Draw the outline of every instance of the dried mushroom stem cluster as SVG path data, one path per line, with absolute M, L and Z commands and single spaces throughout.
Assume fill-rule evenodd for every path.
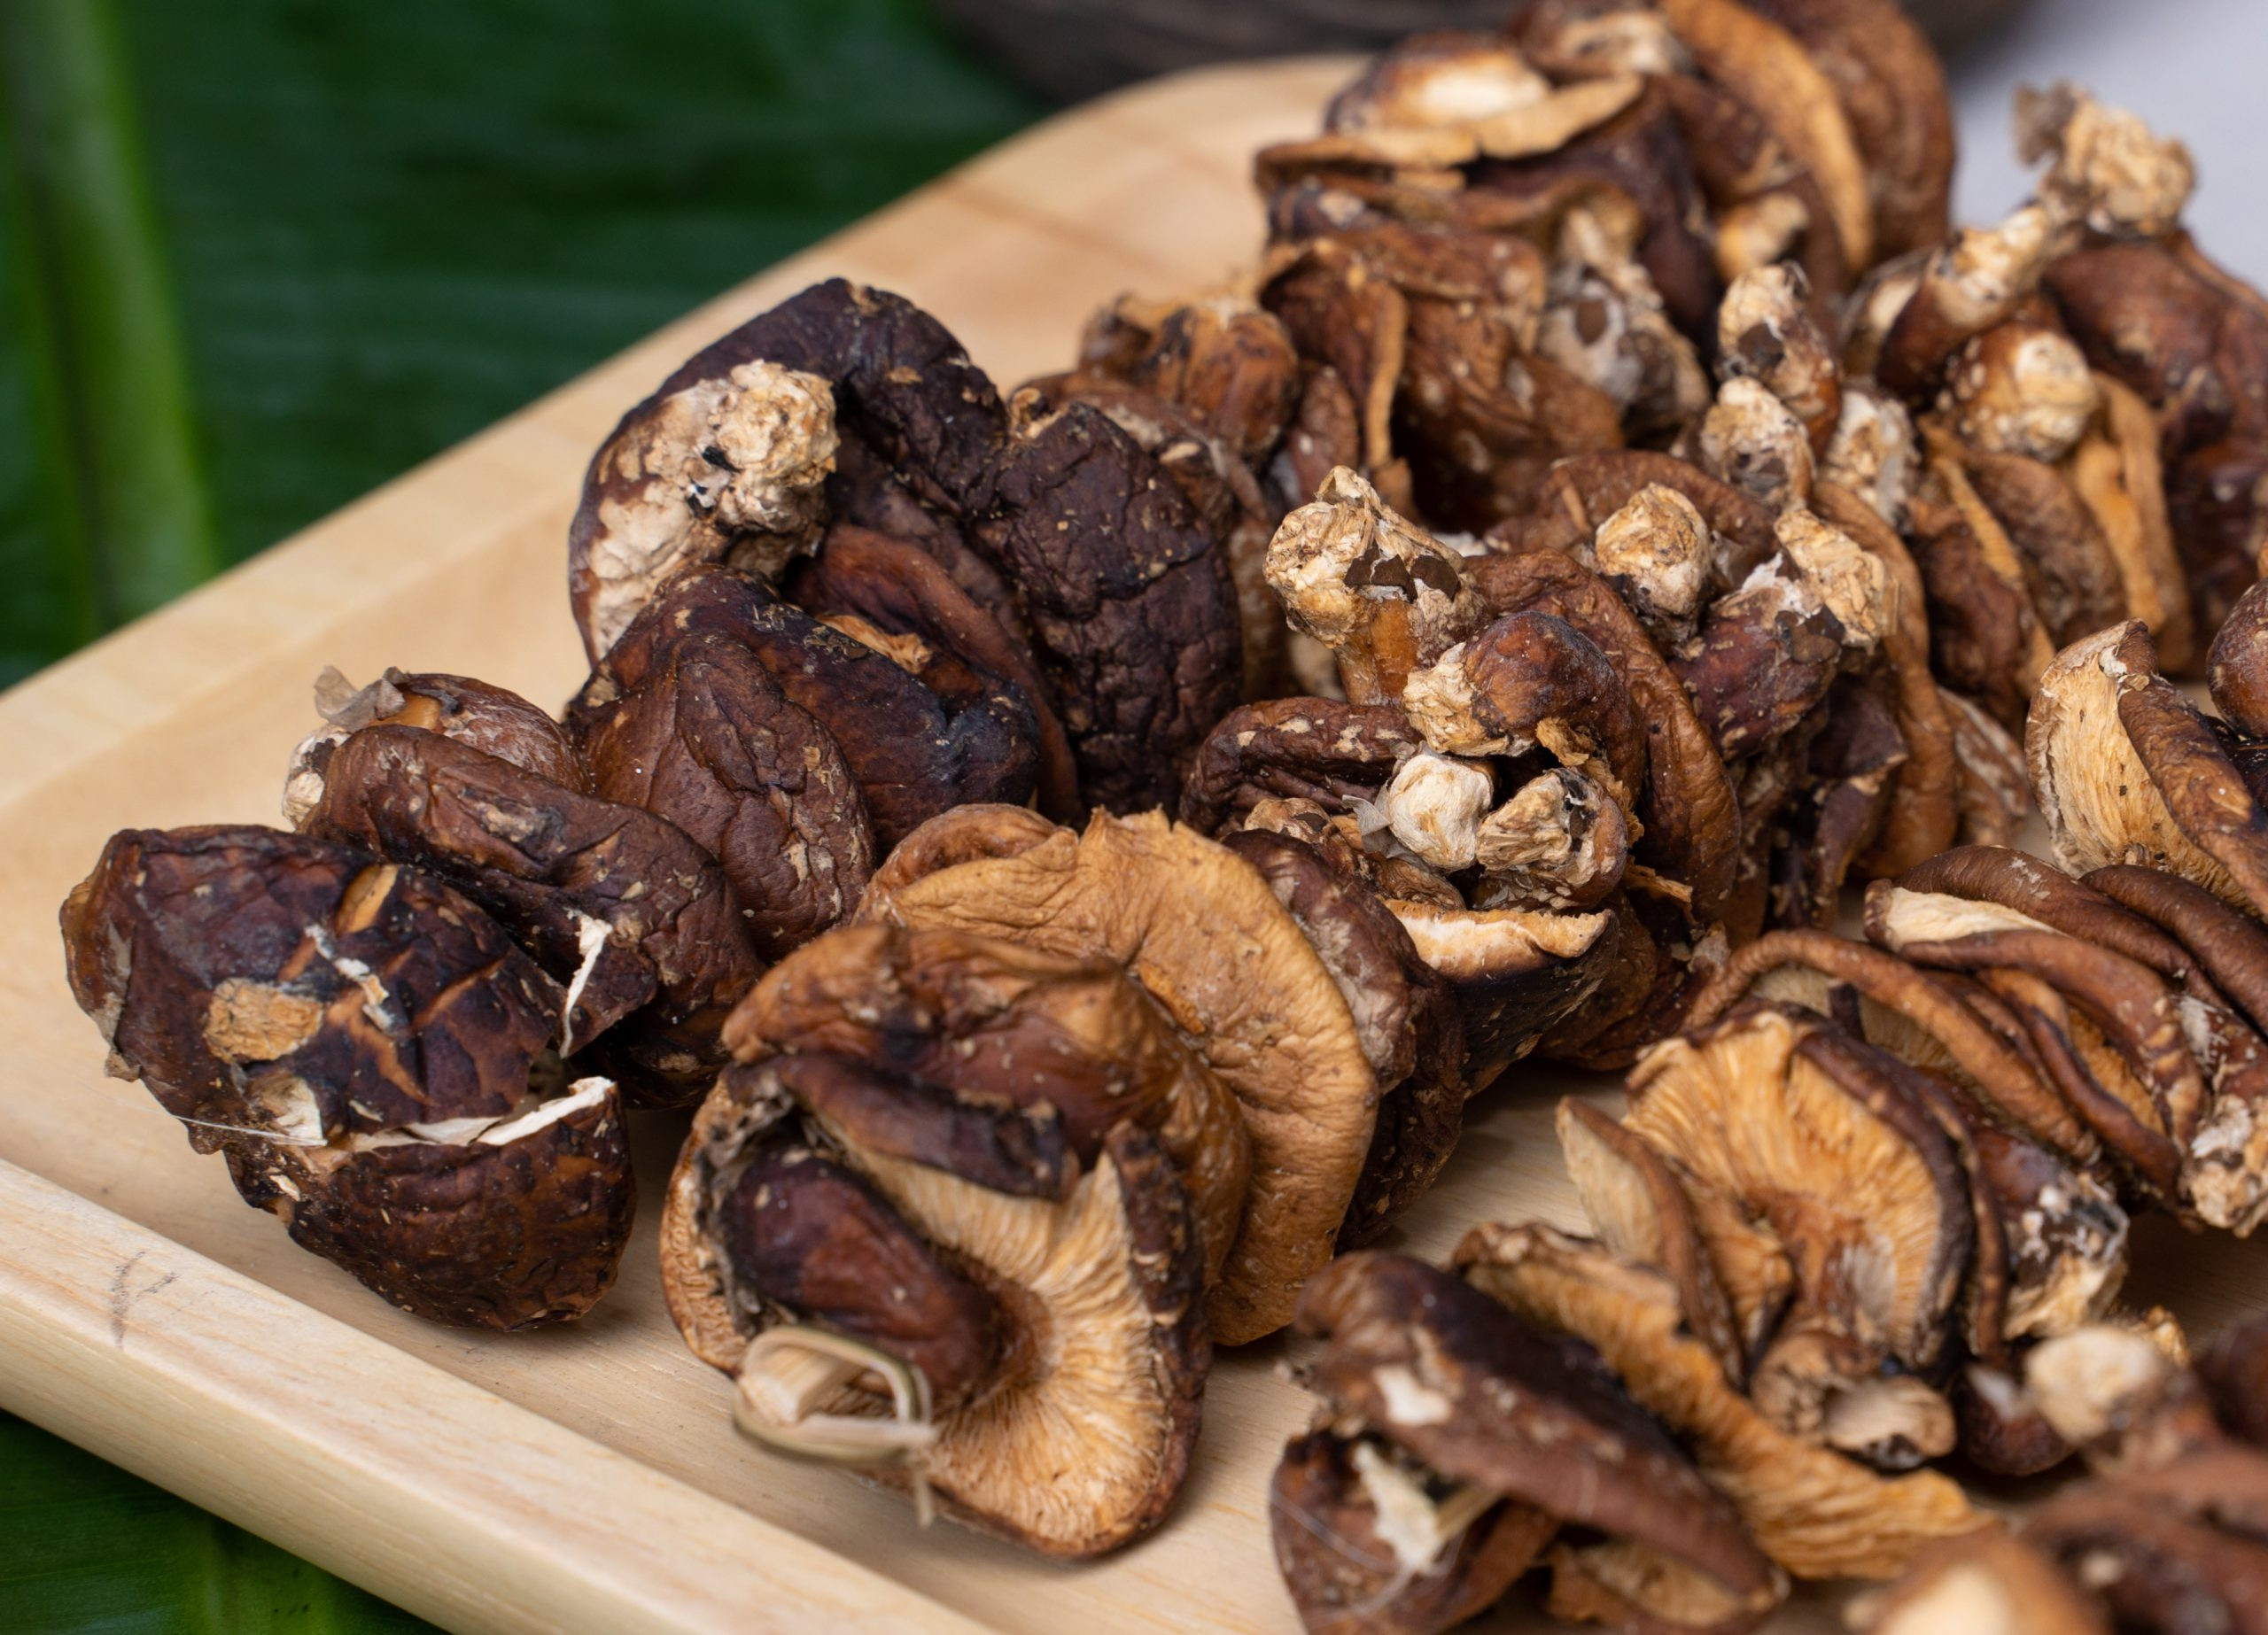
M 1855 1608 L 1853 1625 L 1871 1635 L 1963 1635 L 1985 1628 L 2021 1635 L 2109 1635 L 2110 1630 L 2246 1631 L 2261 1626 L 2268 1556 L 2261 1529 L 2268 1492 L 2268 1449 L 2260 1442 L 2260 1385 L 2268 1358 L 2268 1333 L 2257 1321 L 2223 1334 L 2195 1365 L 2128 1329 L 2090 1327 L 2041 1345 L 2026 1362 L 2030 1391 L 2059 1433 L 2083 1453 L 2093 1478 L 2068 1486 L 2012 1527 L 1983 1530 L 1926 1552 L 1907 1574 Z

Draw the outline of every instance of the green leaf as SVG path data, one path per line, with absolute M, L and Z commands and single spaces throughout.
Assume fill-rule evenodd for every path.
M 93 1458 L 24 1421 L 0 1414 L 0 1629 L 51 1635 L 408 1635 L 432 1626 L 137 1478 Z

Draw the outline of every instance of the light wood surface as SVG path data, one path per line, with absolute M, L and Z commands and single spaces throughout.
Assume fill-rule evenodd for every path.
M 237 1199 L 217 1158 L 198 1158 L 143 1089 L 104 1078 L 100 1042 L 65 988 L 54 911 L 116 827 L 275 819 L 285 756 L 315 721 L 307 689 L 327 663 L 363 681 L 387 664 L 474 673 L 555 704 L 572 692 L 582 668 L 563 592 L 563 537 L 586 459 L 617 416 L 697 345 L 815 279 L 837 273 L 896 289 L 934 310 L 1004 384 L 1063 364 L 1087 312 L 1122 289 L 1169 294 L 1223 278 L 1255 251 L 1259 220 L 1245 176 L 1254 146 L 1307 128 L 1347 65 L 1311 62 L 1186 74 L 1061 117 L 704 307 L 619 358 L 177 604 L 0 697 L 0 1402 L 441 1623 L 461 1630 L 993 1627 L 1009 1631 L 1295 1630 L 1266 1542 L 1266 1474 L 1307 1410 L 1270 1343 L 1219 1360 L 1191 1477 L 1176 1514 L 1156 1537 L 1102 1563 L 1065 1569 L 945 1526 L 918 1532 L 902 1499 L 750 1449 L 731 1431 L 726 1383 L 685 1352 L 664 1313 L 653 1255 L 654 1203 L 685 1118 L 656 1114 L 636 1124 L 645 1211 L 619 1286 L 584 1323 L 554 1333 L 496 1337 L 433 1328 L 389 1308 Z M 1545 1069 L 1517 1070 L 1485 1102 L 1441 1185 L 1410 1217 L 1399 1245 L 1437 1255 L 1482 1218 L 1580 1221 L 1550 1133 L 1550 1104 L 1569 1088 L 1612 1093 Z M 2134 1282 L 2201 1328 L 2268 1301 L 2268 1251 L 2144 1223 Z M 1790 1632 L 1833 1629 L 1833 1597 L 1815 1591 L 1774 1625 Z M 1534 1627 L 1516 1605 L 1487 1628 Z

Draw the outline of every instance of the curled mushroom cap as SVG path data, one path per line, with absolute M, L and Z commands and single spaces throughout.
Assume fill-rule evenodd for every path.
M 1665 1623 L 1703 1628 L 1767 1611 L 1783 1594 L 1783 1583 L 1748 1537 L 1732 1507 L 1706 1484 L 1657 1424 L 1602 1375 L 1536 1333 L 1501 1305 L 1456 1277 L 1404 1256 L 1366 1252 L 1343 1258 L 1310 1282 L 1301 1299 L 1300 1326 L 1327 1342 L 1308 1380 L 1336 1425 L 1352 1425 L 1411 1457 L 1422 1469 L 1480 1498 L 1512 1500 L 1573 1525 L 1603 1532 L 1621 1552 L 1581 1546 L 1557 1567 L 1561 1577 L 1597 1577 L 1596 1591 L 1621 1590 Z M 1624 1553 L 1656 1564 L 1653 1573 L 1616 1571 Z
M 570 590 L 588 657 L 595 663 L 669 578 L 692 562 L 729 562 L 768 576 L 817 541 L 824 514 L 824 483 L 835 468 L 837 442 L 835 396 L 824 378 L 757 359 L 656 396 L 631 410 L 594 457 L 570 535 Z
M 1467 1080 L 1475 1092 L 1487 1087 L 1510 1063 L 1528 1054 L 1554 1026 L 1580 1009 L 1604 980 L 1621 935 L 1613 912 L 1559 914 L 1523 909 L 1466 910 L 1394 897 L 1387 902 L 1425 963 L 1446 981 L 1462 1012 L 1467 1049 Z
M 718 864 L 676 826 L 647 812 L 556 785 L 449 737 L 406 726 L 380 724 L 355 732 L 327 757 L 321 797 L 305 817 L 304 831 L 431 869 L 499 918 L 567 991 L 559 1050 L 571 1054 L 606 1034 L 613 1058 L 633 1073 L 633 1093 L 675 1104 L 698 1096 L 724 1060 L 716 1039 L 726 1012 L 753 984 L 759 968 L 737 903 Z
M 1456 1251 L 1456 1265 L 1467 1279 L 1539 1328 L 1588 1341 L 1638 1404 L 1686 1440 L 1704 1476 L 1731 1500 L 1763 1553 L 1796 1577 L 1892 1577 L 1932 1539 L 1970 1530 L 1984 1523 L 1954 1483 L 1927 1470 L 1887 1478 L 1829 1449 L 1806 1443 L 1775 1428 L 1731 1387 L 1709 1349 L 1688 1331 L 1676 1286 L 1662 1273 L 1619 1261 L 1597 1244 L 1539 1226 L 1483 1225 L 1469 1233 Z
M 673 1174 L 662 1231 L 664 1285 L 673 1316 L 697 1355 L 736 1376 L 740 1426 L 759 1440 L 849 1462 L 876 1464 L 883 1478 L 913 1481 L 970 1524 L 1052 1556 L 1091 1556 L 1138 1538 L 1161 1519 L 1185 1474 L 1208 1357 L 1200 1312 L 1201 1250 L 1170 1161 L 1156 1138 L 1130 1121 L 1113 1126 L 1086 1167 L 1068 1151 L 1056 1111 L 921 1088 L 918 1081 L 822 1054 L 781 1057 L 726 1074 L 699 1114 Z M 780 1151 L 792 1115 L 823 1163 Z
M 1459 558 L 1386 506 L 1371 484 L 1341 467 L 1327 477 L 1314 502 L 1286 515 L 1269 548 L 1267 577 L 1294 627 L 1331 647 L 1340 659 L 1342 679 L 1353 703 L 1368 704 L 1398 697 L 1410 671 L 1433 663 L 1481 624 L 1480 603 L 1465 583 Z
M 2056 861 L 2079 874 L 2110 864 L 2145 863 L 2172 871 L 2256 916 L 2268 910 L 2268 825 L 2223 748 L 2201 714 L 2155 671 L 2155 654 L 2145 627 L 2137 620 L 2100 632 L 2066 647 L 2042 678 L 2027 727 L 2026 749 L 2040 810 L 2052 832 Z
M 249 826 L 120 832 L 60 916 L 74 993 L 111 1044 L 113 1073 L 142 1079 L 201 1151 L 222 1151 L 245 1201 L 276 1213 L 300 1244 L 339 1265 L 394 1304 L 440 1322 L 510 1329 L 580 1316 L 611 1284 L 629 1233 L 633 1197 L 621 1110 L 612 1082 L 594 1076 L 572 1083 L 555 1053 L 565 996 L 492 918 L 435 878 L 337 843 Z
M 944 927 L 1021 941 L 1053 953 L 1114 960 L 1146 988 L 1239 1099 L 1252 1135 L 1254 1182 L 1241 1235 L 1208 1306 L 1216 1340 L 1238 1344 L 1280 1328 L 1305 1277 L 1327 1259 L 1354 1192 L 1373 1132 L 1378 1088 L 1352 1014 L 1331 973 L 1259 873 L 1222 847 L 1154 814 L 1122 820 L 1098 815 L 1082 834 L 1061 830 L 1017 856 L 982 857 L 869 895 L 859 915 L 917 928 Z
M 1713 1188 L 1769 1220 L 1793 1259 L 1798 1299 L 1753 1387 L 1760 1407 L 1784 1427 L 1860 1453 L 1895 1440 L 1876 1456 L 1907 1463 L 1950 1447 L 1952 1426 L 1942 1402 L 1878 1381 L 1865 1355 L 1888 1356 L 1918 1372 L 1930 1368 L 1953 1338 L 1952 1315 L 1971 1265 L 1976 1234 L 1964 1162 L 1945 1131 L 1869 1049 L 1799 1016 L 1758 1007 L 1697 1034 L 1656 1045 L 1632 1072 L 1628 1128 Z
M 1156 1004 L 1113 963 L 1067 957 L 989 937 L 867 924 L 843 927 L 802 947 L 770 972 L 729 1021 L 725 1040 L 742 1060 L 779 1053 L 833 1055 L 1023 1107 L 1044 1102 L 1059 1114 L 1065 1140 L 1082 1163 L 1091 1164 L 1110 1128 L 1125 1120 L 1154 1133 L 1177 1166 L 1205 1244 L 1208 1274 L 1217 1274 L 1241 1222 L 1251 1168 L 1251 1145 L 1233 1096 L 1174 1034 Z
M 2224 719 L 2249 739 L 2268 738 L 2268 585 L 2256 585 L 2239 599 L 2212 640 L 2209 655 L 2209 684 L 2214 704 Z

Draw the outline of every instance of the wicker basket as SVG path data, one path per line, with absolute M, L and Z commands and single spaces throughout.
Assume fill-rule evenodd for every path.
M 987 53 L 1034 88 L 1061 100 L 1076 100 L 1134 80 L 1216 60 L 1321 51 L 1375 50 L 1406 34 L 1424 29 L 1494 27 L 1507 15 L 1507 0 L 935 0 L 938 9 Z M 2021 8 L 2026 0 L 1908 0 L 1909 8 L 1948 54 Z

